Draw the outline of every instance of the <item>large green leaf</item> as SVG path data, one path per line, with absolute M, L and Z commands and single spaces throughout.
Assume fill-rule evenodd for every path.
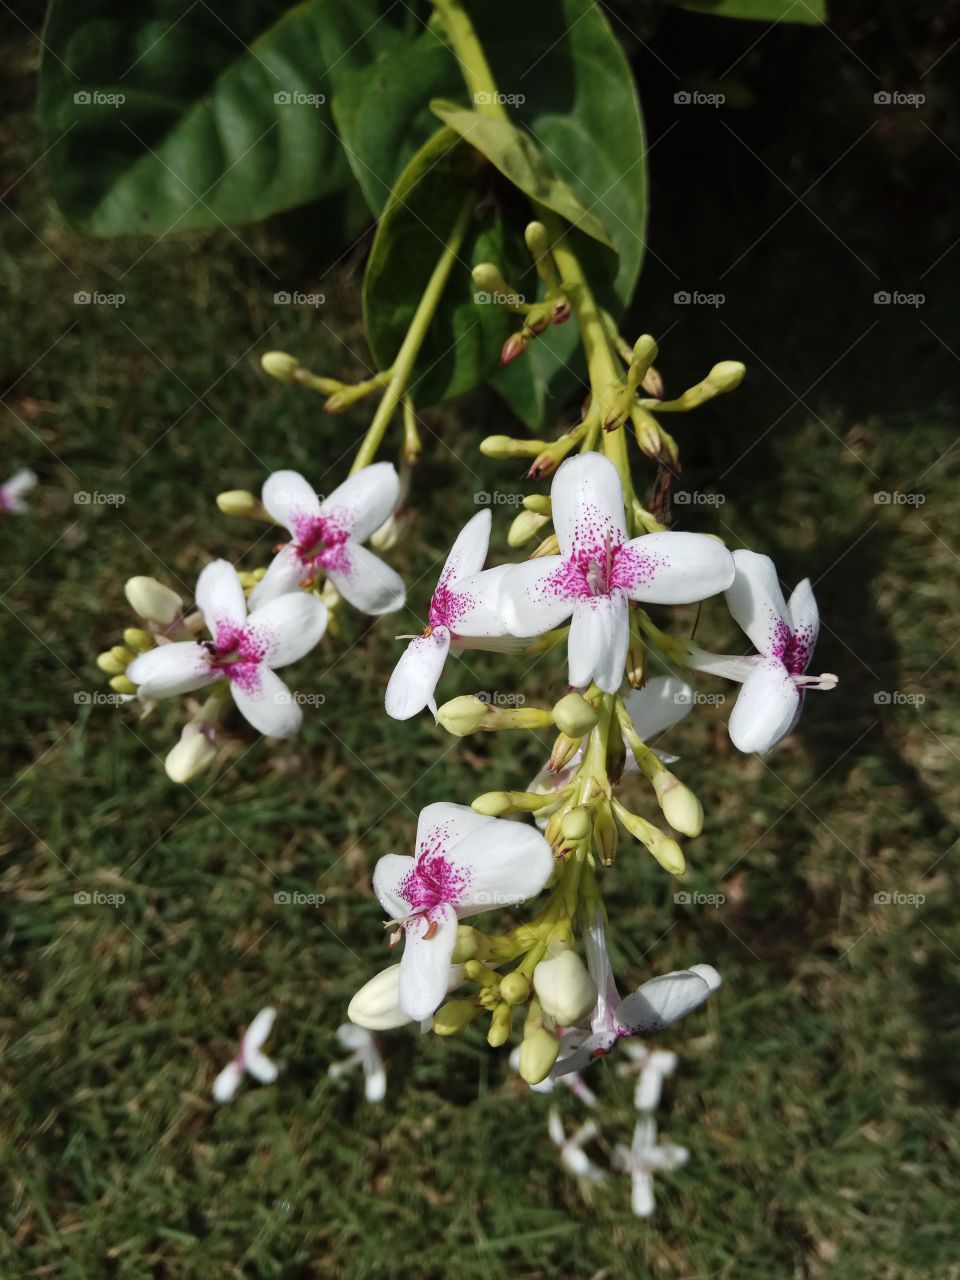
M 345 185 L 350 176 L 332 124 L 329 102 L 340 75 L 369 61 L 376 51 L 396 46 L 399 32 L 380 17 L 378 0 L 309 0 L 293 7 L 282 0 L 92 0 L 52 0 L 46 21 L 40 85 L 40 113 L 55 196 L 69 218 L 93 235 L 166 232 L 253 221 L 329 194 Z
M 756 20 L 774 23 L 781 22 L 814 25 L 823 23 L 827 20 L 825 0 L 671 0 L 674 4 L 686 9 L 725 17 Z

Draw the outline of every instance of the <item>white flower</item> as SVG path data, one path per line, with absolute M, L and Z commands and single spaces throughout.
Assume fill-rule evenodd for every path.
M 427 806 L 419 815 L 415 856 L 389 854 L 379 860 L 373 875 L 373 889 L 390 918 L 404 929 L 405 945 L 399 972 L 399 1004 L 408 1018 L 421 1022 L 435 1011 L 446 994 L 458 919 L 500 906 L 518 904 L 540 893 L 553 869 L 553 855 L 547 842 L 534 828 L 521 823 L 479 815 L 468 807 L 442 802 Z
M 392 673 L 385 699 L 386 712 L 395 719 L 406 720 L 429 706 L 436 715 L 434 693 L 450 649 L 504 647 L 484 643 L 484 639 L 506 636 L 507 624 L 499 608 L 500 586 L 511 565 L 482 572 L 488 549 L 492 518 L 489 509 L 475 515 L 459 534 L 446 561 L 430 604 L 427 627 L 422 635 L 412 640 Z
M 376 1041 L 369 1031 L 350 1022 L 338 1027 L 336 1034 L 341 1045 L 351 1052 L 345 1060 L 329 1065 L 328 1074 L 331 1078 L 336 1078 L 359 1066 L 363 1070 L 366 1100 L 371 1103 L 383 1102 L 386 1090 L 386 1074 L 383 1060 Z
M 678 1059 L 674 1052 L 649 1048 L 643 1044 L 627 1040 L 623 1048 L 630 1061 L 619 1068 L 621 1074 L 638 1073 L 634 1096 L 634 1105 L 637 1110 L 643 1112 L 655 1110 L 659 1104 L 664 1079 L 674 1073 Z
M 22 496 L 37 486 L 37 478 L 34 472 L 28 469 L 20 469 L 0 486 L 0 512 L 15 514 L 24 513 L 28 508 Z
M 636 1122 L 631 1147 L 616 1144 L 613 1155 L 613 1163 L 618 1170 L 630 1175 L 632 1184 L 632 1210 L 637 1217 L 650 1217 L 654 1210 L 653 1177 L 655 1172 L 671 1171 L 686 1165 L 689 1154 L 687 1149 L 669 1144 L 658 1145 L 656 1124 L 652 1116 L 645 1116 Z
M 400 981 L 401 965 L 395 964 L 381 971 L 368 981 L 353 997 L 348 1007 L 347 1014 L 349 1021 L 363 1028 L 377 1031 L 394 1029 L 414 1021 L 400 1006 Z M 450 966 L 447 978 L 447 994 L 460 986 L 463 980 L 463 966 L 458 964 Z
M 355 607 L 368 614 L 382 614 L 401 608 L 405 597 L 404 583 L 397 573 L 362 545 L 388 519 L 399 500 L 399 479 L 392 463 L 375 463 L 351 476 L 322 501 L 304 478 L 294 471 L 275 471 L 263 485 L 262 502 L 269 515 L 292 534 L 291 541 L 280 548 L 265 575 L 251 593 L 251 607 L 258 607 L 311 581 L 319 571 L 325 573 L 340 594 Z
M 594 681 L 603 692 L 616 693 L 622 682 L 629 641 L 629 600 L 675 605 L 699 601 L 728 588 L 735 572 L 730 552 L 718 541 L 705 535 L 685 532 L 654 533 L 627 540 L 622 486 L 616 467 L 599 453 L 585 453 L 562 463 L 555 476 L 551 493 L 553 520 L 561 554 L 530 560 L 514 567 L 503 580 L 502 599 L 511 634 L 521 637 L 538 635 L 556 627 L 572 615 L 568 644 L 568 676 L 571 686 L 582 689 Z
M 277 1011 L 272 1006 L 259 1011 L 242 1038 L 239 1053 L 218 1075 L 212 1089 L 214 1099 L 222 1104 L 233 1098 L 245 1072 L 261 1083 L 272 1083 L 277 1078 L 277 1069 L 274 1063 L 260 1051 L 270 1034 Z
M 562 1041 L 560 1055 L 552 1073 L 556 1077 L 571 1071 L 579 1071 L 595 1059 L 609 1053 L 620 1037 L 647 1036 L 680 1019 L 700 1006 L 721 984 L 720 976 L 711 965 L 701 964 L 653 978 L 625 997 L 620 996 L 612 972 L 602 918 L 599 911 L 583 936 L 589 971 L 599 991 L 598 1002 L 592 1016 L 589 1033 L 576 1028 L 567 1032 Z
M 598 1135 L 598 1126 L 592 1121 L 588 1121 L 579 1127 L 571 1138 L 567 1138 L 561 1118 L 556 1108 L 551 1107 L 548 1117 L 548 1133 L 552 1141 L 559 1151 L 561 1162 L 570 1173 L 594 1183 L 603 1182 L 607 1176 L 604 1170 L 595 1165 L 582 1148 Z
M 804 579 L 785 602 L 771 558 L 744 549 L 733 552 L 736 574 L 725 596 L 732 615 L 758 650 L 755 656 L 713 655 L 692 644 L 687 664 L 695 669 L 733 679 L 743 684 L 727 726 L 733 744 L 742 752 L 768 752 L 791 731 L 800 715 L 805 688 L 834 689 L 837 677 L 828 673 L 817 676 L 806 676 L 819 633 L 819 613 L 809 579 Z
M 327 609 L 319 599 L 302 592 L 283 596 L 247 613 L 247 606 L 237 572 L 227 561 L 219 560 L 207 565 L 197 580 L 196 601 L 213 641 L 179 641 L 160 645 L 136 657 L 125 673 L 137 686 L 140 700 L 158 699 L 189 692 L 226 678 L 236 705 L 251 725 L 263 734 L 279 738 L 290 736 L 298 729 L 302 719 L 301 709 L 275 670 L 301 658 L 320 641 L 327 623 Z

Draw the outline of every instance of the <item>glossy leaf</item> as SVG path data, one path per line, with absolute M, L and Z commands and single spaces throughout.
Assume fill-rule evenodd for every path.
M 674 4 L 686 9 L 728 18 L 749 19 L 773 23 L 783 22 L 797 24 L 817 25 L 827 21 L 825 0 L 671 0 Z

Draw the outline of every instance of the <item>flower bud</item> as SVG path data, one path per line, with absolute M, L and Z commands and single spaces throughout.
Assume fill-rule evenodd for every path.
M 479 730 L 486 719 L 490 710 L 489 705 L 474 695 L 462 695 L 443 704 L 437 711 L 436 720 L 452 736 L 463 737 Z
M 551 318 L 554 325 L 561 325 L 567 322 L 571 315 L 571 308 L 569 300 L 565 297 L 560 297 L 555 300 L 552 305 Z
M 396 514 L 392 514 L 369 538 L 370 547 L 381 552 L 389 550 L 396 546 L 402 535 L 405 521 Z
M 598 719 L 597 710 L 578 692 L 571 692 L 559 700 L 553 708 L 553 716 L 555 724 L 566 737 L 580 739 L 594 728 Z
M 125 595 L 131 607 L 141 617 L 165 626 L 172 624 L 182 614 L 183 604 L 181 596 L 152 577 L 144 576 L 136 576 L 127 581 L 124 588 Z
M 560 1046 L 558 1038 L 541 1026 L 532 1030 L 521 1042 L 520 1050 L 519 1073 L 526 1083 L 532 1086 L 540 1083 L 548 1076 L 554 1065 L 559 1053 Z
M 126 668 L 126 663 L 119 662 L 110 649 L 98 655 L 96 662 L 99 669 L 107 674 L 111 676 L 122 676 Z
M 477 1017 L 481 1011 L 481 1007 L 476 998 L 471 997 L 448 1002 L 440 1007 L 433 1016 L 432 1029 L 438 1036 L 450 1036 L 464 1031 Z
M 512 1007 L 505 1003 L 500 1003 L 495 1008 L 492 1015 L 491 1022 L 487 1037 L 487 1041 L 490 1047 L 497 1048 L 503 1045 L 509 1037 L 512 1026 Z
M 713 390 L 715 394 L 724 394 L 736 389 L 742 381 L 746 373 L 745 366 L 739 361 L 723 361 L 716 364 L 710 371 L 705 380 Z
M 277 351 L 271 351 L 264 354 L 261 358 L 261 366 L 267 374 L 284 383 L 290 383 L 294 381 L 294 377 L 299 367 L 299 361 L 291 355 Z
M 509 1005 L 516 1005 L 526 1002 L 530 992 L 530 984 L 526 976 L 517 970 L 504 976 L 499 985 L 501 999 Z
M 121 665 L 122 670 L 125 670 L 127 665 L 132 662 L 135 656 L 132 650 L 122 645 L 116 645 L 111 648 L 110 652 L 117 663 Z
M 522 440 L 502 435 L 493 435 L 485 438 L 479 445 L 481 453 L 488 457 L 500 459 L 522 456 L 535 456 L 549 447 L 547 442 L 535 440 Z
M 531 339 L 531 333 L 525 329 L 509 336 L 502 347 L 500 361 L 501 365 L 508 365 L 525 353 Z
M 598 807 L 594 822 L 594 839 L 603 865 L 608 866 L 612 865 L 616 854 L 618 842 L 618 833 L 616 824 L 613 818 L 609 801 L 603 800 Z
M 253 493 L 245 490 L 234 490 L 223 492 L 217 495 L 216 502 L 219 509 L 223 514 L 230 516 L 250 516 L 256 514 L 260 507 L 260 503 Z
M 385 969 L 373 977 L 354 995 L 348 1007 L 347 1016 L 349 1021 L 372 1031 L 393 1029 L 412 1021 L 401 1009 L 399 1001 L 399 987 L 400 965 L 396 964 Z M 460 966 L 452 966 L 448 991 L 457 984 L 461 975 Z
M 515 548 L 525 545 L 540 533 L 542 529 L 550 523 L 550 517 L 530 511 L 524 510 L 515 517 L 510 526 L 508 533 L 508 545 Z
M 534 970 L 534 987 L 543 1011 L 562 1026 L 571 1026 L 590 1013 L 596 1005 L 598 996 L 597 987 L 578 954 L 572 950 L 565 950 L 554 958 L 542 960 Z
M 640 385 L 647 395 L 656 399 L 662 399 L 665 391 L 664 383 L 661 375 L 655 367 L 651 366 L 647 371 Z
M 667 770 L 662 770 L 654 780 L 654 787 L 663 813 L 667 821 L 675 830 L 688 837 L 696 837 L 701 833 L 703 826 L 703 808 L 695 794 Z
M 112 689 L 119 694 L 131 696 L 137 693 L 137 686 L 128 678 L 124 674 L 114 676 L 110 679 L 109 684 Z
M 579 841 L 587 839 L 591 832 L 592 824 L 589 810 L 584 806 L 577 806 L 563 815 L 560 823 L 561 833 L 564 839 L 568 841 Z
M 457 963 L 462 963 L 479 955 L 481 950 L 480 937 L 476 929 L 468 925 L 460 924 L 457 931 L 457 935 L 451 959 Z
M 185 734 L 166 756 L 164 766 L 167 775 L 174 783 L 186 784 L 211 765 L 216 757 L 216 748 L 204 732 L 197 731 L 191 734 Z
M 123 633 L 123 638 L 125 645 L 138 652 L 145 652 L 154 646 L 153 638 L 150 633 L 142 629 L 130 627 L 125 629 Z
M 552 503 L 550 498 L 546 495 L 532 494 L 523 498 L 523 507 L 527 510 L 537 514 L 549 517 L 552 515 Z
M 683 875 L 686 869 L 685 859 L 679 844 L 655 826 L 638 815 L 632 813 L 614 799 L 613 806 L 618 818 L 628 832 L 640 840 L 665 870 L 674 875 Z
M 566 734 L 561 732 L 555 741 L 551 754 L 549 765 L 551 771 L 557 772 L 565 767 L 575 756 L 581 745 L 581 739 L 570 737 Z

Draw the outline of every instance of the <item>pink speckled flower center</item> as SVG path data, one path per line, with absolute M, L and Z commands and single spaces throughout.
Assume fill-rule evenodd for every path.
M 333 517 L 317 515 L 294 515 L 291 519 L 291 528 L 294 535 L 293 547 L 302 563 L 309 566 L 317 564 L 329 567 L 328 561 L 335 557 L 337 551 L 348 539 L 348 530 Z
M 468 887 L 470 878 L 466 869 L 452 862 L 440 847 L 436 847 L 419 855 L 413 868 L 402 881 L 399 887 L 400 894 L 410 905 L 415 914 L 427 914 L 433 909 L 444 905 L 455 904 L 462 896 Z
M 214 628 L 215 641 L 203 642 L 206 649 L 210 666 L 244 691 L 253 694 L 260 687 L 260 667 L 265 662 L 271 639 L 265 629 L 248 624 L 241 626 L 231 622 L 219 621 Z
M 428 614 L 430 628 L 444 627 L 455 632 L 458 620 L 462 618 L 472 603 L 471 597 L 457 592 L 451 582 L 441 579 L 432 598 Z
M 608 533 L 604 539 L 578 539 L 572 553 L 550 577 L 544 585 L 544 593 L 574 600 L 585 600 L 608 595 L 617 590 L 633 592 L 639 584 L 652 582 L 659 564 L 658 558 L 643 554 L 628 543 L 617 542 L 614 535 Z
M 791 675 L 802 675 L 806 670 L 812 656 L 814 644 L 814 638 L 811 627 L 793 631 L 783 619 L 778 619 L 774 625 L 770 651 L 770 655 L 781 660 Z

